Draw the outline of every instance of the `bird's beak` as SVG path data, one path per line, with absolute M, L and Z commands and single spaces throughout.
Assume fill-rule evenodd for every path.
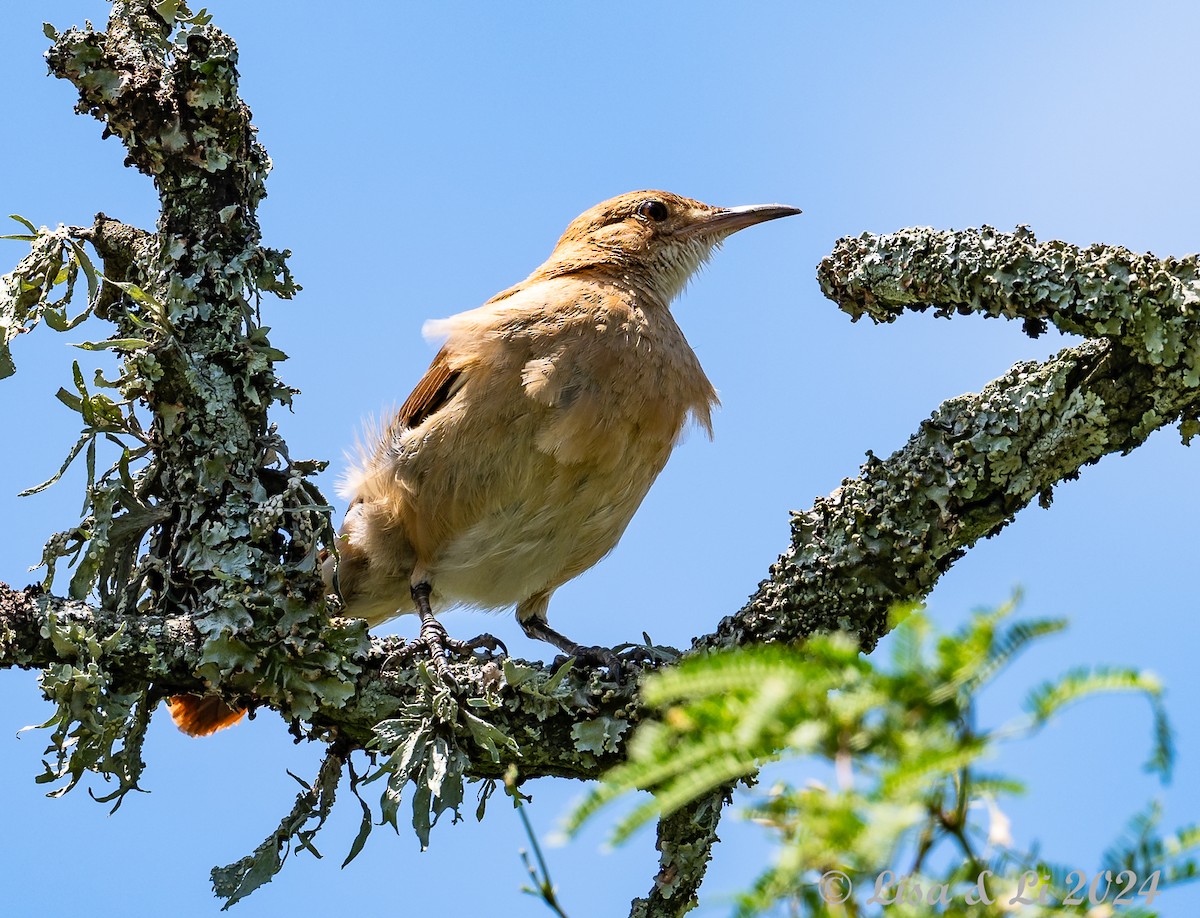
M 749 205 L 730 208 L 722 208 L 707 213 L 680 231 L 681 235 L 705 235 L 726 236 L 741 229 L 767 221 L 802 213 L 799 208 L 777 204 Z

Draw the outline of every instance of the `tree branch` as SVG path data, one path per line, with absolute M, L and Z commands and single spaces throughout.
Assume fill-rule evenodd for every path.
M 467 777 L 499 778 L 511 763 L 519 767 L 522 779 L 551 776 L 593 779 L 620 760 L 624 735 L 639 716 L 635 676 L 631 673 L 618 687 L 593 672 L 565 672 L 554 682 L 554 671 L 538 663 L 480 660 L 451 662 L 456 678 L 467 688 L 461 695 L 485 702 L 473 710 L 516 745 L 497 744 L 494 758 L 465 722 L 457 724 L 456 737 L 470 755 Z M 41 669 L 75 657 L 56 634 L 75 624 L 109 644 L 97 659 L 115 685 L 133 685 L 153 680 L 157 698 L 208 687 L 198 675 L 205 639 L 190 616 L 128 615 L 41 593 L 36 587 L 18 591 L 0 583 L 0 668 Z M 395 637 L 374 637 L 355 661 L 361 672 L 352 695 L 344 702 L 333 696 L 317 706 L 311 717 L 310 736 L 327 740 L 339 738 L 350 748 L 371 748 L 377 724 L 396 717 L 411 706 L 428 707 L 439 690 L 419 666 L 406 662 L 406 642 Z M 261 704 L 260 698 L 246 696 L 236 699 L 250 705 Z M 348 628 L 358 628 L 357 622 L 333 620 Z
M 723 809 L 731 800 L 734 785 L 726 785 L 691 802 L 670 815 L 659 820 L 656 846 L 660 853 L 660 868 L 649 895 L 631 902 L 630 918 L 674 918 L 689 911 L 698 904 L 698 891 L 704 877 L 714 844 L 719 840 L 716 833 Z
M 84 769 L 119 774 L 122 790 L 136 786 L 147 711 L 163 695 L 216 688 L 238 703 L 274 707 L 317 738 L 384 754 L 394 801 L 409 780 L 423 787 L 422 810 L 458 806 L 462 778 L 498 778 L 514 763 L 523 777 L 550 775 L 592 778 L 623 758 L 627 738 L 643 714 L 632 673 L 616 686 L 592 674 L 508 660 L 455 663 L 456 691 L 431 678 L 398 638 L 367 638 L 363 623 L 328 618 L 315 558 L 330 531 L 329 505 L 308 480 L 320 465 L 294 461 L 266 416 L 271 404 L 291 402 L 255 308 L 258 291 L 294 292 L 282 255 L 260 247 L 256 210 L 270 165 L 237 92 L 236 48 L 230 38 L 201 20 L 166 21 L 148 0 L 117 0 L 106 31 L 70 30 L 57 37 L 48 56 L 52 72 L 78 87 L 80 104 L 126 144 L 129 163 L 155 179 L 163 215 L 152 237 L 99 215 L 94 227 L 76 232 L 100 251 L 108 278 L 93 308 L 117 326 L 114 347 L 125 359 L 120 394 L 151 414 L 146 451 L 127 451 L 109 473 L 90 483 L 86 524 L 50 543 L 48 560 L 84 551 L 67 599 L 0 587 L 0 666 L 44 667 L 43 688 L 59 704 L 60 773 L 75 782 Z M 944 571 L 980 538 L 996 533 L 1036 496 L 1048 505 L 1052 487 L 1108 453 L 1131 451 L 1155 429 L 1183 418 L 1185 437 L 1199 429 L 1200 339 L 1192 312 L 1200 297 L 1196 258 L 1161 261 L 1115 248 L 1038 244 L 1026 229 L 1008 236 L 986 229 L 954 233 L 919 230 L 842 240 L 820 268 L 822 288 L 850 314 L 889 322 L 906 309 L 1021 318 L 1033 334 L 1049 323 L 1092 339 L 1043 363 L 1021 363 L 979 393 L 949 400 L 889 459 L 869 458 L 859 476 L 793 519 L 791 544 L 745 607 L 695 642 L 692 652 L 773 641 L 798 642 L 818 630 L 855 630 L 868 650 L 887 629 L 892 604 L 924 597 Z M 691 907 L 711 851 L 723 800 L 714 795 L 661 821 L 659 874 L 651 897 L 633 903 L 637 915 L 681 914 Z M 79 405 L 94 434 L 97 401 L 84 392 Z M 68 750 L 67 727 L 86 708 L 88 721 Z M 81 601 L 97 590 L 98 606 Z
M 798 642 L 817 630 L 856 630 L 868 650 L 888 628 L 888 610 L 896 603 L 922 599 L 945 571 L 980 538 L 995 534 L 1035 498 L 1048 507 L 1053 487 L 1107 454 L 1130 452 L 1154 430 L 1182 419 L 1185 439 L 1197 430 L 1200 336 L 1194 306 L 1200 299 L 1196 257 L 1163 260 L 1104 245 L 1082 250 L 1059 241 L 1039 245 L 1027 229 L 1006 236 L 988 228 L 953 233 L 922 229 L 842 240 L 818 268 L 822 289 L 855 319 L 865 314 L 881 322 L 893 321 L 904 309 L 1023 318 L 1032 334 L 1052 322 L 1063 330 L 1097 336 L 1042 363 L 1020 363 L 978 392 L 945 401 L 900 450 L 884 461 L 870 455 L 860 474 L 792 520 L 792 542 L 745 607 L 695 644 L 707 648 L 773 641 Z
M 117 384 L 128 403 L 149 409 L 149 460 L 140 466 L 131 451 L 90 489 L 86 524 L 52 542 L 47 553 L 49 563 L 80 548 L 91 564 L 81 565 L 70 592 L 78 600 L 95 587 L 107 612 L 189 617 L 206 638 L 196 672 L 233 693 L 273 699 L 282 709 L 308 718 L 321 706 L 315 695 L 349 695 L 358 669 L 349 661 L 366 647 L 364 629 L 327 629 L 316 559 L 321 540 L 332 537 L 328 503 L 309 480 L 322 463 L 293 461 L 267 414 L 274 402 L 289 406 L 293 393 L 275 375 L 274 364 L 285 356 L 272 347 L 257 319 L 256 299 L 263 289 L 288 297 L 295 291 L 280 254 L 261 247 L 256 211 L 271 164 L 238 94 L 237 49 L 230 38 L 185 7 L 122 0 L 113 4 L 107 30 L 71 29 L 57 36 L 47 56 L 52 72 L 79 89 L 78 111 L 91 113 L 127 146 L 128 163 L 154 179 L 162 212 L 155 236 L 145 237 L 102 216 L 79 235 L 96 245 L 112 283 L 100 291 L 98 310 L 115 324 L 125 372 Z
M 1194 309 L 1200 298 L 1197 257 L 1161 260 L 1105 245 L 1082 250 L 1057 240 L 1040 245 L 1027 229 L 1002 235 L 987 227 L 958 233 L 918 230 L 841 240 L 817 271 L 823 291 L 856 320 L 863 315 L 888 323 L 907 310 L 1023 318 L 1026 330 L 1036 337 L 1050 321 L 1063 331 L 1095 338 L 1041 363 L 1019 364 L 981 391 L 944 402 L 899 451 L 882 461 L 870 454 L 859 475 L 805 512 L 793 514 L 791 543 L 744 608 L 694 643 L 693 650 L 772 642 L 799 642 L 819 630 L 856 630 L 866 651 L 889 629 L 889 611 L 895 604 L 923 599 L 944 572 L 980 538 L 996 534 L 1036 497 L 1044 508 L 1050 505 L 1053 487 L 1109 453 L 1128 453 L 1154 430 L 1182 419 L 1185 441 L 1197 431 L 1200 336 Z M 684 868 L 702 878 L 708 855 L 706 848 Z
M 982 391 L 945 402 L 904 447 L 884 462 L 872 457 L 859 476 L 793 520 L 793 544 L 746 607 L 696 643 L 702 649 L 778 640 L 797 641 L 818 630 L 845 627 L 859 631 L 868 647 L 887 629 L 887 610 L 894 602 L 923 597 L 943 571 L 980 537 L 995 533 L 1036 496 L 1048 501 L 1050 488 L 1106 454 L 1134 449 L 1155 428 L 1195 414 L 1198 405 L 1183 347 L 1169 366 L 1154 350 L 1134 351 L 1138 336 L 1123 332 L 1119 341 L 1095 340 L 1067 349 L 1043 364 L 1021 364 Z M 631 682 L 615 689 L 572 672 L 546 695 L 549 671 L 537 665 L 510 664 L 508 674 L 495 664 L 460 664 L 464 696 L 505 698 L 486 716 L 517 748 L 499 747 L 497 756 L 470 741 L 468 775 L 496 778 L 513 761 L 525 777 L 548 775 L 594 777 L 622 756 L 624 740 L 641 715 Z M 844 241 L 822 267 L 822 283 L 840 296 L 851 314 L 869 304 L 874 314 L 891 315 L 912 277 L 926 277 L 945 267 L 944 255 L 922 262 L 912 252 L 987 245 L 999 257 L 975 263 L 977 273 L 995 277 L 1019 261 L 1023 271 L 1046 276 L 1045 264 L 1032 262 L 1029 234 L 999 238 L 986 232 L 941 235 L 941 246 L 913 245 L 911 232 L 881 239 Z M 430 692 L 417 669 L 393 665 L 402 642 L 375 639 L 364 657 L 351 702 L 319 703 L 312 720 L 318 728 L 368 746 L 374 726 Z M 1151 321 L 1187 323 L 1185 304 L 1195 288 L 1192 259 L 1166 282 L 1145 265 L 1146 290 L 1128 283 L 1119 296 L 1146 325 L 1144 339 L 1153 342 L 1163 334 Z M 992 296 L 979 295 L 980 277 L 957 276 L 955 297 L 938 288 L 941 310 L 964 308 L 1031 319 L 1081 315 L 1077 296 L 1058 295 L 1044 280 L 1039 297 L 1052 290 L 1053 312 L 1002 287 Z M 158 630 L 157 658 L 179 657 L 170 668 L 176 691 L 192 686 L 198 633 Z M 697 886 L 709 849 L 683 846 L 693 859 L 664 854 L 663 871 L 691 871 Z M 0 661 L 40 666 L 56 658 L 43 638 L 40 657 L 18 638 L 19 654 L 3 653 Z M 5 632 L 28 636 L 45 621 L 45 599 L 24 610 L 25 621 Z M 1071 259 L 1093 280 L 1099 265 L 1076 252 Z M 868 264 L 875 280 L 865 285 L 852 268 Z M 127 621 L 128 634 L 141 636 L 144 617 Z M 1182 342 L 1198 339 L 1187 324 L 1175 331 Z M 99 633 L 110 633 L 120 621 L 95 622 Z M 931 304 L 908 297 L 903 304 L 919 310 Z M 905 266 L 897 274 L 879 269 L 880 263 Z M 1146 310 L 1142 296 L 1155 297 L 1156 307 Z M 673 831 L 669 820 L 659 832 L 667 840 Z M 900 246 L 906 257 L 884 256 Z M 99 616 L 76 606 L 72 614 Z M 849 275 L 858 283 L 835 286 Z M 1063 258 L 1063 243 L 1050 249 Z

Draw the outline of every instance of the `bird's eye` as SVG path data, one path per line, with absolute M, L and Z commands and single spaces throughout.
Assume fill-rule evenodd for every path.
M 661 222 L 667 219 L 668 215 L 668 210 L 666 206 L 663 202 L 656 200 L 649 200 L 640 204 L 637 209 L 637 213 L 642 216 L 646 217 L 655 222 Z

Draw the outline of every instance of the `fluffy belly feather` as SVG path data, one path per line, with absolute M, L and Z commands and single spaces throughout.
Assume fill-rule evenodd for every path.
M 530 478 L 530 488 L 519 497 L 491 510 L 447 543 L 430 566 L 431 580 L 445 601 L 492 608 L 507 606 L 558 586 L 595 564 L 615 546 L 662 465 L 637 463 L 600 476 L 586 467 L 564 466 L 551 462 L 555 473 L 548 479 Z

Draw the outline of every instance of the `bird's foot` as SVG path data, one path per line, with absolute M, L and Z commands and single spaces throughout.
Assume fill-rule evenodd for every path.
M 445 650 L 451 654 L 466 658 L 474 658 L 488 660 L 493 659 L 498 655 L 508 656 L 507 646 L 501 640 L 487 632 L 468 640 L 461 640 L 445 637 L 442 642 Z
M 613 649 L 622 660 L 652 666 L 658 666 L 678 662 L 682 656 L 682 652 L 676 648 L 665 645 L 654 645 L 647 633 L 643 632 L 643 643 L 626 643 L 618 645 Z
M 596 646 L 575 645 L 569 648 L 567 653 L 555 659 L 556 666 L 570 658 L 583 665 L 593 668 L 605 668 L 618 682 L 629 668 L 644 669 L 678 661 L 682 652 L 672 647 L 653 645 L 645 634 L 645 643 L 624 643 L 612 648 Z
M 434 672 L 445 681 L 454 684 L 454 679 L 449 669 L 449 657 L 457 657 L 463 659 L 492 659 L 498 652 L 507 655 L 508 651 L 503 642 L 491 634 L 485 633 L 468 640 L 459 640 L 450 637 L 442 624 L 431 616 L 422 622 L 418 638 L 410 646 L 416 649 L 423 650 Z
M 449 670 L 448 656 L 472 659 L 492 659 L 498 650 L 507 655 L 507 649 L 502 641 L 490 634 L 485 633 L 465 641 L 450 638 L 444 626 L 435 617 L 430 606 L 431 586 L 426 580 L 413 585 L 411 592 L 421 620 L 419 635 L 412 647 L 426 650 L 431 668 L 442 680 L 452 685 L 457 684 Z M 482 649 L 482 654 L 475 653 Z
M 680 653 L 672 648 L 656 648 L 651 645 L 648 636 L 644 635 L 647 644 L 624 644 L 612 649 L 600 646 L 591 646 L 578 644 L 552 628 L 540 617 L 535 615 L 519 621 L 522 628 L 530 638 L 553 644 L 564 653 L 553 660 L 556 668 L 569 659 L 576 661 L 581 665 L 595 669 L 606 668 L 615 681 L 620 681 L 627 667 L 641 668 L 646 664 L 654 664 L 677 659 Z
M 578 664 L 592 669 L 601 668 L 606 668 L 615 680 L 620 681 L 624 667 L 619 655 L 609 648 L 597 646 L 574 645 L 567 653 L 556 658 L 554 662 L 556 667 L 570 658 Z

